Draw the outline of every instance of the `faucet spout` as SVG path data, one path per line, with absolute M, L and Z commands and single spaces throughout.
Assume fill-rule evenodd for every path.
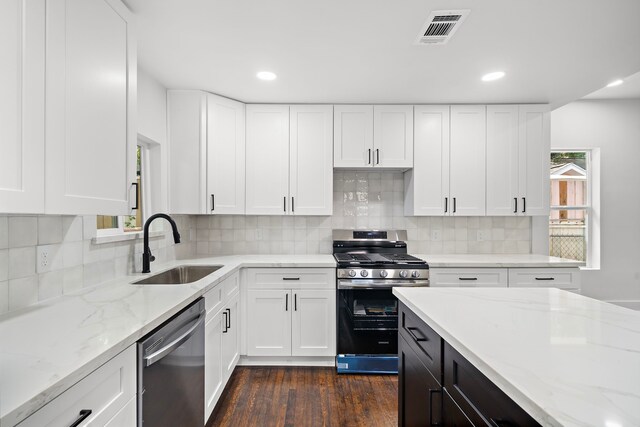
M 175 243 L 180 243 L 181 237 L 178 231 L 177 226 L 175 222 L 169 215 L 163 213 L 159 213 L 153 215 L 147 219 L 144 225 L 143 232 L 143 253 L 142 258 L 143 264 L 142 273 L 150 273 L 150 263 L 154 261 L 155 259 L 151 252 L 149 245 L 149 227 L 152 221 L 158 218 L 163 218 L 167 220 L 170 224 L 172 228 L 174 240 Z

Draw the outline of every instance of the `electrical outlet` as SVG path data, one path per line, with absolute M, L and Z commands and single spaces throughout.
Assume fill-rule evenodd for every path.
M 37 246 L 37 254 L 38 272 L 46 271 L 48 268 L 50 263 L 50 259 L 49 248 L 46 246 Z
M 477 233 L 477 241 L 479 241 L 479 242 L 487 240 L 486 236 L 484 231 L 480 230 L 478 230 Z
M 441 230 L 432 230 L 431 233 L 431 240 L 434 241 L 441 241 L 442 236 L 441 235 Z
M 263 238 L 262 233 L 263 235 L 262 229 L 257 229 L 256 232 L 256 240 L 262 240 Z

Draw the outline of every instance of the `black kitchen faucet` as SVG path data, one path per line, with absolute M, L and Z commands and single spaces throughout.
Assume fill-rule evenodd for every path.
M 180 243 L 180 235 L 178 231 L 177 226 L 175 222 L 169 215 L 161 213 L 153 215 L 147 219 L 144 225 L 143 249 L 143 253 L 142 257 L 143 261 L 142 273 L 150 273 L 150 263 L 154 261 L 155 259 L 151 252 L 149 245 L 149 227 L 152 221 L 158 218 L 163 218 L 167 220 L 170 224 L 173 231 L 174 243 Z

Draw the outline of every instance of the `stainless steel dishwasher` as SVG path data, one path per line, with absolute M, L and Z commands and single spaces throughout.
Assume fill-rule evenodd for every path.
M 138 342 L 138 383 L 137 406 L 138 426 L 151 427 L 161 426 L 184 427 L 202 427 L 204 423 L 204 326 L 206 313 L 204 299 L 200 298 L 177 314 L 156 330 Z

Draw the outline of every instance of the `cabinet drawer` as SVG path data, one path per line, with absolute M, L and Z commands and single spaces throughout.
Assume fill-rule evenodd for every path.
M 224 288 L 224 297 L 225 301 L 232 297 L 239 292 L 239 273 L 236 272 L 232 275 L 224 280 L 222 284 Z
M 206 313 L 207 317 L 213 315 L 219 311 L 223 307 L 224 303 L 224 282 L 218 284 L 213 288 L 208 291 L 203 295 L 205 299 L 205 303 Z
M 430 269 L 430 287 L 507 287 L 508 281 L 507 269 L 503 268 L 465 268 L 455 269 L 444 268 L 440 269 Z
M 132 345 L 84 378 L 19 424 L 20 427 L 68 426 L 81 417 L 81 410 L 91 410 L 91 414 L 83 420 L 80 426 L 90 425 L 95 426 L 105 425 L 118 415 L 131 399 L 135 397 L 136 391 L 136 345 Z M 134 422 L 128 425 L 133 427 L 135 423 L 135 416 Z
M 580 273 L 578 268 L 553 268 L 549 269 L 541 268 L 511 268 L 509 271 L 509 287 L 554 287 L 564 289 L 580 289 Z
M 429 370 L 434 377 L 441 383 L 442 381 L 442 340 L 440 336 L 424 322 L 412 312 L 404 305 L 404 304 L 400 304 L 399 329 L 400 334 L 414 349 L 419 356 L 421 361 Z
M 489 425 L 520 426 L 524 427 L 531 426 L 538 426 L 540 425 L 476 368 L 445 341 L 444 346 L 444 387 L 460 409 L 464 412 L 469 419 L 484 419 L 489 421 Z
M 254 269 L 247 269 L 247 285 L 249 289 L 281 289 L 285 288 L 289 289 L 308 288 L 318 289 L 325 288 L 335 289 L 336 285 L 336 270 L 332 268 L 258 268 Z

